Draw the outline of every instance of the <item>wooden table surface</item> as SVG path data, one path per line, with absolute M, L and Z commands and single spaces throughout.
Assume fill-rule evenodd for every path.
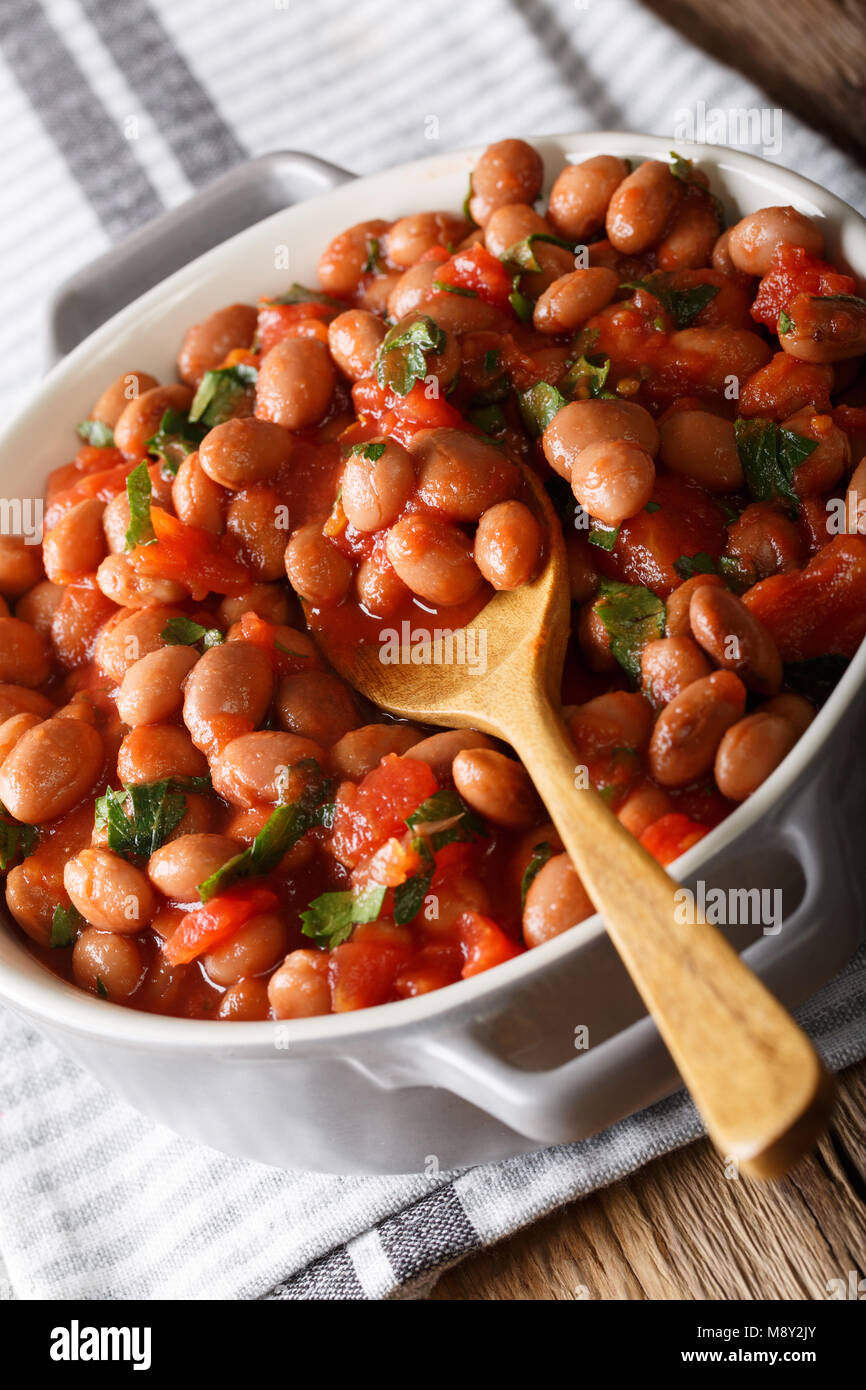
M 813 1157 L 803 1161 L 788 1179 L 770 1186 L 726 1178 L 720 1160 L 707 1140 L 652 1163 L 630 1178 L 579 1201 L 484 1252 L 467 1259 L 443 1276 L 431 1295 L 435 1299 L 576 1299 L 583 1287 L 599 1299 L 826 1299 L 828 1280 L 866 1275 L 866 1062 L 840 1077 L 838 1109 L 831 1130 Z M 771 100 L 821 131 L 866 162 L 866 7 L 861 0 L 743 0 L 712 6 L 704 0 L 645 0 L 647 6 L 712 56 L 740 70 L 766 91 Z
M 443 1300 L 702 1299 L 827 1299 L 829 1280 L 866 1276 L 866 1062 L 840 1075 L 838 1108 L 830 1130 L 813 1156 L 803 1160 L 787 1179 L 770 1185 L 726 1177 L 721 1160 L 707 1140 L 656 1160 L 630 1178 L 575 1202 L 505 1241 L 461 1262 L 441 1278 L 430 1297 Z

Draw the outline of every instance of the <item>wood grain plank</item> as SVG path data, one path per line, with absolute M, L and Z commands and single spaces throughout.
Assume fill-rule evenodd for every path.
M 430 1296 L 442 1300 L 566 1300 L 587 1297 L 603 1299 L 825 1299 L 828 1280 L 866 1271 L 866 1161 L 862 1139 L 866 1122 L 866 1063 L 840 1077 L 840 1100 L 830 1133 L 785 1181 L 769 1185 L 726 1176 L 723 1163 L 707 1141 L 655 1162 L 631 1178 L 569 1206 L 497 1246 L 473 1256 L 444 1275 Z

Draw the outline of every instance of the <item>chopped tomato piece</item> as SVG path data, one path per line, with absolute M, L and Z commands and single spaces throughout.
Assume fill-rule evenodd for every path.
M 157 538 L 155 543 L 137 546 L 131 553 L 134 566 L 142 574 L 172 579 L 186 586 L 194 599 L 201 600 L 209 593 L 238 594 L 249 586 L 249 575 L 245 567 L 226 546 L 225 538 L 216 536 L 202 528 L 185 523 L 154 505 L 150 511 L 152 526 Z
M 463 955 L 459 946 L 429 945 L 415 953 L 406 967 L 397 976 L 394 983 L 395 992 L 399 998 L 415 997 L 439 989 L 460 979 L 463 966 Z
M 405 833 L 405 819 L 424 801 L 438 790 L 438 782 L 429 766 L 417 759 L 405 758 L 390 753 L 356 787 L 351 783 L 342 783 L 338 793 L 333 832 L 332 846 L 337 859 L 350 867 L 355 867 L 362 858 L 375 850 L 387 840 Z
M 853 435 L 866 431 L 866 408 L 849 406 L 843 404 L 832 408 L 833 422 L 848 435 Z
M 298 336 L 298 327 L 305 321 L 315 320 L 327 322 L 334 317 L 337 311 L 333 306 L 312 302 L 287 305 L 274 303 L 264 300 L 259 303 L 256 339 L 262 357 L 282 339 L 291 336 Z
M 827 412 L 831 407 L 830 394 L 835 383 L 832 365 L 803 362 L 780 350 L 768 363 L 750 376 L 742 388 L 739 406 L 740 415 L 747 418 L 765 417 L 781 423 L 806 405 L 812 405 L 817 411 Z
M 419 430 L 437 428 L 474 429 L 463 415 L 442 396 L 429 394 L 425 383 L 418 380 L 404 398 L 389 390 L 382 389 L 373 378 L 367 378 L 352 386 L 353 405 L 359 416 L 364 416 L 365 432 L 351 433 L 352 442 L 369 435 L 368 420 L 376 421 L 376 433 L 391 436 L 406 445 Z
M 524 948 L 507 936 L 503 930 L 490 918 L 478 912 L 464 912 L 458 919 L 457 925 L 464 956 L 464 963 L 461 973 L 463 978 L 469 978 L 523 953 Z
M 405 845 L 395 837 L 391 837 L 374 853 L 368 862 L 363 865 L 360 871 L 365 882 L 382 886 L 395 887 L 401 884 L 418 872 L 422 866 L 421 856 L 409 845 Z
M 79 502 L 95 497 L 104 502 L 110 501 L 125 488 L 127 476 L 135 465 L 128 460 L 108 467 L 81 473 L 70 485 L 52 492 L 45 513 L 44 526 L 46 531 L 52 529 L 66 511 Z M 116 450 L 99 450 L 100 453 L 120 456 Z
M 419 258 L 419 263 L 429 262 L 446 263 L 450 258 L 448 250 L 443 245 L 435 245 L 428 248 Z
M 411 933 L 387 923 L 377 922 L 356 929 L 353 939 L 335 948 L 330 954 L 329 971 L 333 1012 L 341 1012 L 375 1006 L 395 997 L 395 979 L 411 957 Z
M 507 312 L 512 312 L 509 300 L 513 286 L 513 278 L 502 263 L 481 244 L 477 244 L 455 253 L 443 265 L 436 278 L 439 284 L 451 286 L 470 293 L 487 303 Z
M 248 610 L 241 618 L 240 625 L 243 640 L 260 647 L 269 655 L 275 673 L 282 676 L 305 670 L 317 668 L 321 664 L 316 654 L 293 649 L 279 635 L 279 627 L 266 621 L 253 612 Z
M 698 486 L 667 475 L 661 475 L 657 478 L 652 500 L 658 508 L 649 512 L 645 509 L 622 523 L 616 543 L 610 553 L 599 548 L 593 549 L 593 558 L 598 568 L 609 577 L 633 584 L 643 585 L 665 598 L 683 581 L 674 564 L 681 558 L 704 554 L 717 561 L 726 543 L 725 517 L 708 493 Z
M 246 888 L 231 890 L 184 914 L 174 931 L 163 944 L 163 954 L 172 965 L 189 962 L 227 939 L 241 929 L 252 916 L 273 909 L 278 901 L 275 893 L 267 888 Z
M 797 661 L 834 653 L 851 657 L 866 633 L 866 540 L 856 535 L 841 535 L 822 547 L 805 568 L 771 576 L 755 585 L 742 596 L 746 605 L 768 628 L 784 660 Z
M 666 865 L 674 861 L 709 833 L 708 827 L 691 820 L 684 814 L 674 811 L 653 823 L 640 837 L 640 843 L 659 863 Z
M 773 333 L 777 331 L 779 315 L 799 293 L 821 296 L 847 294 L 852 295 L 857 293 L 856 283 L 853 278 L 840 272 L 832 265 L 812 255 L 803 247 L 781 243 L 774 253 L 769 272 L 761 279 L 751 311 L 754 320 L 763 324 Z

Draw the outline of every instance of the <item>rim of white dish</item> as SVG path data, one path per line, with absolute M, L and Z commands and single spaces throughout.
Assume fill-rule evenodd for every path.
M 475 1012 L 482 1002 L 518 986 L 605 930 L 597 913 L 570 931 L 487 972 L 426 995 L 351 1012 L 304 1019 L 254 1022 L 178 1018 L 107 1003 L 50 973 L 2 923 L 3 932 L 19 962 L 0 959 L 0 1000 L 56 1028 L 131 1046 L 240 1054 L 273 1047 L 274 1027 L 287 1031 L 288 1057 L 293 1044 L 339 1043 L 437 1019 L 455 1010 Z M 37 429 L 44 404 L 74 380 L 95 350 L 105 348 L 134 321 L 194 287 L 216 285 L 220 268 L 238 256 L 269 227 L 285 229 L 286 222 L 312 205 L 358 209 L 362 217 L 375 205 L 377 190 L 410 183 L 420 187 L 437 177 L 469 170 L 484 146 L 437 155 L 360 178 L 267 217 L 182 268 L 109 319 L 53 368 L 0 439 L 2 450 L 18 430 L 30 424 Z M 603 153 L 666 158 L 673 143 L 699 164 L 749 178 L 763 193 L 783 199 L 832 224 L 843 256 L 861 277 L 866 277 L 866 220 L 835 195 L 813 181 L 757 156 L 720 146 L 696 144 L 632 132 L 580 132 L 527 137 L 547 161 Z M 783 763 L 751 798 L 669 868 L 674 877 L 686 877 L 762 818 L 792 788 L 849 708 L 866 673 L 866 646 L 863 642 L 835 691 Z

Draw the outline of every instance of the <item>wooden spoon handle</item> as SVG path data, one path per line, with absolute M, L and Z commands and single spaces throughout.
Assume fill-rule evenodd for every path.
M 715 928 L 702 920 L 677 921 L 674 881 L 622 826 L 594 790 L 576 784 L 576 758 L 561 721 L 541 691 L 535 689 L 513 702 L 502 732 L 523 760 L 595 905 L 604 917 L 606 928 L 660 1032 L 719 1150 L 751 1175 L 763 1178 L 779 1177 L 811 1147 L 825 1125 L 832 1103 L 833 1083 L 805 1034 Z

